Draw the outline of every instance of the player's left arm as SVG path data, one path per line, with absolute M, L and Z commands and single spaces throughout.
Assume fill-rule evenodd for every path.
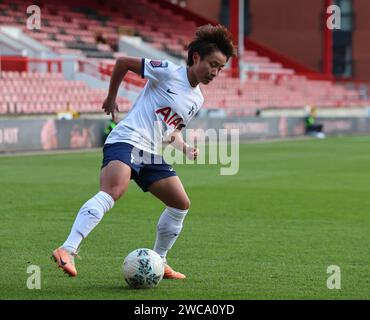
M 199 153 L 199 149 L 194 147 L 190 145 L 184 141 L 183 136 L 181 130 L 177 129 L 175 129 L 175 130 L 169 137 L 169 143 L 174 146 L 175 149 L 180 150 L 186 155 L 189 159 L 194 160 L 196 159 Z

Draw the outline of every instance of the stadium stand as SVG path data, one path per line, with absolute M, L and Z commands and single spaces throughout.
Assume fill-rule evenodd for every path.
M 40 30 L 27 30 L 25 22 L 27 18 L 26 12 L 27 2 L 22 0 L 1 0 L 0 5 L 0 25 L 11 25 L 19 27 L 27 34 L 58 54 L 73 54 L 81 56 L 80 66 L 91 62 L 102 76 L 109 76 L 115 61 L 118 40 L 122 32 L 141 37 L 155 48 L 165 51 L 175 57 L 186 59 L 186 45 L 194 34 L 196 23 L 149 0 L 126 1 L 124 6 L 118 6 L 115 1 L 94 1 L 80 0 L 77 5 L 71 0 L 49 2 L 45 1 L 36 1 L 42 11 L 42 26 Z M 292 108 L 313 105 L 326 107 L 357 106 L 369 105 L 368 91 L 362 92 L 357 88 L 347 88 L 343 85 L 326 80 L 312 80 L 303 75 L 298 75 L 292 68 L 284 68 L 280 63 L 272 62 L 268 57 L 259 55 L 255 50 L 245 50 L 243 68 L 244 83 L 232 77 L 230 70 L 226 70 L 221 77 L 208 86 L 201 86 L 205 96 L 205 108 L 224 108 L 229 114 L 250 115 L 263 108 Z M 3 72 L 1 82 L 2 97 L 0 101 L 0 113 L 52 113 L 65 107 L 67 100 L 73 102 L 75 108 L 80 112 L 100 112 L 101 104 L 104 98 L 105 90 L 89 89 L 87 85 L 81 82 L 63 79 L 62 74 L 12 73 Z M 129 75 L 131 82 L 140 87 L 146 83 L 137 76 Z M 121 97 L 119 102 L 122 110 L 127 110 L 131 102 L 126 98 Z M 42 95 L 46 88 L 48 95 Z
M 102 102 L 106 96 L 106 91 L 102 89 L 90 89 L 83 81 L 69 80 L 64 80 L 62 73 L 20 72 L 8 71 L 2 73 L 0 80 L 0 114 L 46 114 L 64 112 L 69 108 L 79 112 L 92 112 L 101 111 Z M 131 105 L 129 100 L 123 97 L 118 97 L 118 102 L 123 111 L 127 111 Z

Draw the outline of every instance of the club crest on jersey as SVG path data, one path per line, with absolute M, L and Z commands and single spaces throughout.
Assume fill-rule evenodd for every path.
M 164 68 L 168 67 L 168 63 L 167 61 L 155 60 L 150 60 L 150 63 L 153 68 Z
M 194 115 L 196 106 L 193 105 L 191 108 L 191 109 L 188 113 L 188 115 Z
M 171 107 L 165 107 L 158 109 L 155 111 L 157 114 L 161 114 L 163 117 L 163 121 L 169 125 L 170 126 L 174 126 L 172 127 L 177 128 L 183 121 L 183 119 L 176 113 L 177 112 L 173 113 Z

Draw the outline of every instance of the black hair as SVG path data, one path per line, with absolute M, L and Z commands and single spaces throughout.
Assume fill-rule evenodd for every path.
M 236 55 L 235 48 L 232 41 L 232 35 L 228 29 L 224 26 L 219 24 L 215 26 L 208 24 L 198 28 L 195 34 L 195 38 L 192 40 L 188 46 L 188 56 L 187 65 L 192 66 L 194 62 L 193 59 L 193 55 L 196 51 L 200 55 L 201 59 L 215 51 L 219 51 L 227 57 L 227 61 L 231 57 Z

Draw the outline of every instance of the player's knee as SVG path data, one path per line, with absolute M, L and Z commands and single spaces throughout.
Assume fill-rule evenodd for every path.
M 109 192 L 107 192 L 114 200 L 115 201 L 119 200 L 122 196 L 124 192 L 123 188 L 121 187 L 113 187 L 111 188 L 110 188 Z
M 176 208 L 182 210 L 189 210 L 190 206 L 191 203 L 189 198 L 182 198 L 184 199 L 180 199 L 182 200 L 178 202 Z

